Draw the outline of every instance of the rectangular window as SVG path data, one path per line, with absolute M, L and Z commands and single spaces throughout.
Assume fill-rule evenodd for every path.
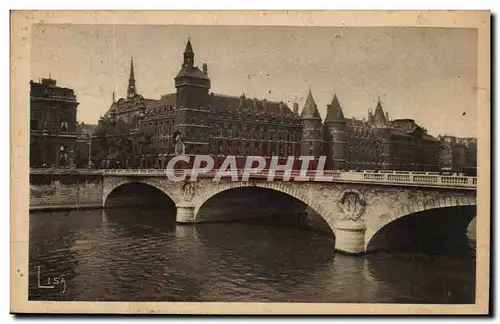
M 31 119 L 30 122 L 30 129 L 33 130 L 38 130 L 38 120 L 36 119 Z

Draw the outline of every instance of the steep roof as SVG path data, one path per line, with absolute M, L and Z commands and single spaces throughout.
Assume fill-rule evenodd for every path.
M 214 94 L 210 96 L 211 102 L 212 107 L 222 107 L 227 108 L 231 107 L 232 110 L 238 110 L 241 104 L 243 108 L 248 108 L 255 109 L 258 111 L 264 111 L 264 102 L 268 113 L 272 113 L 280 115 L 284 112 L 286 114 L 292 114 L 292 111 L 285 105 L 287 104 L 282 103 L 282 108 L 280 108 L 280 103 L 273 101 L 267 101 L 261 100 L 254 98 L 248 98 L 241 96 L 240 97 L 223 95 L 219 94 Z M 280 110 L 283 109 L 283 112 Z
M 162 95 L 160 101 L 161 101 L 163 105 L 176 105 L 176 101 L 177 95 L 176 93 L 172 93 L 168 94 Z
M 332 102 L 328 107 L 327 112 L 327 114 L 325 120 L 326 123 L 338 122 L 340 121 L 344 122 L 345 118 L 340 104 L 336 95 L 334 95 Z
M 304 107 L 300 116 L 301 120 L 310 119 L 316 119 L 321 120 L 321 118 L 315 102 L 310 89 L 309 90 L 308 96 L 304 105 Z
M 377 104 L 377 106 L 375 110 L 373 119 L 375 123 L 376 124 L 381 125 L 386 124 L 386 119 L 385 114 L 381 105 L 380 100 L 379 100 Z
M 184 53 L 187 54 L 194 54 L 190 40 L 190 38 L 188 38 L 188 39 Z
M 209 80 L 209 78 L 197 67 L 189 67 L 183 66 L 179 72 L 176 77 L 176 79 L 180 77 L 191 77 L 201 79 Z
M 403 137 L 412 137 L 412 134 L 404 131 L 400 129 L 396 129 L 392 128 L 390 131 L 391 135 L 393 135 Z

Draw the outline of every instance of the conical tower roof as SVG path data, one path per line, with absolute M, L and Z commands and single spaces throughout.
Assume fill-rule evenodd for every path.
M 373 119 L 375 124 L 377 125 L 381 125 L 386 124 L 386 119 L 385 114 L 381 105 L 380 100 L 378 100 L 377 106 L 375 110 Z
M 321 118 L 318 109 L 317 111 L 317 106 L 315 102 L 310 89 L 309 88 L 309 92 L 300 117 L 302 120 L 309 119 L 316 119 L 321 120 Z
M 188 38 L 188 39 L 184 53 L 187 54 L 194 54 L 190 40 L 190 38 Z
M 340 104 L 336 95 L 334 95 L 332 102 L 328 107 L 327 114 L 325 119 L 325 123 L 331 123 L 338 122 L 340 121 L 344 123 L 345 119 L 342 108 Z

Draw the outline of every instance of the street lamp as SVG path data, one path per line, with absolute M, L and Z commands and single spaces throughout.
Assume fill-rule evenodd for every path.
M 140 108 L 139 106 L 140 112 L 138 118 L 139 120 L 139 124 L 137 128 L 138 134 L 140 134 L 141 138 L 139 140 L 139 147 L 140 155 L 139 168 L 141 168 L 143 164 L 144 161 L 145 163 L 144 152 L 144 133 L 140 131 L 140 125 L 144 119 L 146 114 L 145 113 L 147 108 L 145 104 L 143 99 L 141 99 L 140 104 Z
M 48 132 L 46 129 L 43 129 L 42 134 L 42 141 L 43 145 L 42 152 L 42 167 L 46 167 L 47 166 L 46 161 L 46 154 L 47 146 L 46 144 Z
M 65 155 L 65 148 L 64 146 L 60 146 L 59 161 L 58 165 L 55 166 L 58 166 L 60 168 L 64 166 L 65 166 L 66 163 L 64 153 Z
M 91 138 L 92 140 L 92 135 L 90 132 L 88 135 L 89 139 L 89 143 L 88 158 L 88 168 L 90 169 L 92 165 L 91 158 L 91 149 L 92 143 Z

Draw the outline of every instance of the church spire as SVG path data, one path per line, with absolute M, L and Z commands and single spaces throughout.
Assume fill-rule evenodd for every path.
M 317 109 L 317 106 L 312 95 L 312 93 L 310 89 L 309 90 L 308 96 L 304 105 L 304 107 L 300 116 L 301 120 L 310 119 L 316 119 L 321 120 L 320 114 L 319 113 Z
M 129 79 L 136 81 L 135 80 L 134 71 L 133 58 L 134 57 L 131 57 L 130 70 L 130 75 Z
M 183 66 L 186 67 L 193 67 L 194 61 L 194 52 L 191 45 L 190 38 L 188 38 L 188 39 L 184 53 L 184 59 Z
M 127 93 L 127 98 L 132 98 L 137 95 L 137 92 L 135 83 L 134 66 L 133 62 L 133 58 L 131 56 L 130 69 L 130 73 L 128 86 Z

